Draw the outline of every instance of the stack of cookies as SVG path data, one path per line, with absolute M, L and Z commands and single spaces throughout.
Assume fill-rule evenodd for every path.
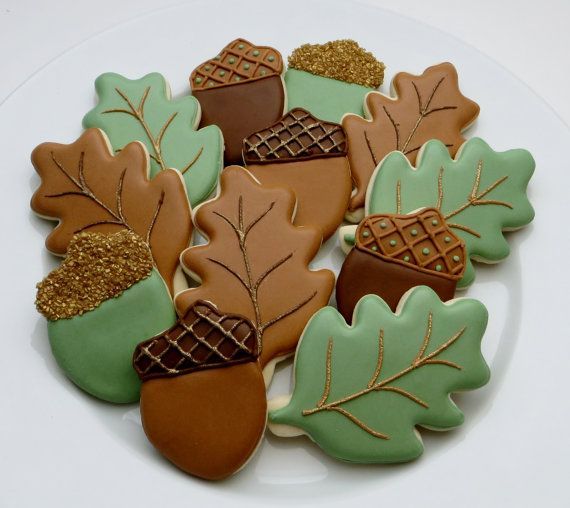
M 486 384 L 490 373 L 480 350 L 488 313 L 479 301 L 455 297 L 456 289 L 466 288 L 474 279 L 473 260 L 494 263 L 506 258 L 510 249 L 502 232 L 526 226 L 534 216 L 525 191 L 535 166 L 531 155 L 521 148 L 497 153 L 481 138 L 465 139 L 463 133 L 479 115 L 479 106 L 461 93 L 456 68 L 448 62 L 432 66 L 419 75 L 400 72 L 393 77 L 391 97 L 380 92 L 386 66 L 352 39 L 301 46 L 290 55 L 287 70 L 279 50 L 237 38 L 191 71 L 189 95 L 173 100 L 165 78 L 156 72 L 134 80 L 109 72 L 96 79 L 97 105 L 83 117 L 84 133 L 71 144 L 44 143 L 34 150 L 31 160 L 42 181 L 30 204 L 38 216 L 59 222 L 46 241 L 46 247 L 64 261 L 37 286 L 36 307 L 46 317 L 53 356 L 73 383 L 95 397 L 113 403 L 139 403 L 145 435 L 164 456 L 187 473 L 210 480 L 226 478 L 244 467 L 258 448 L 267 426 L 277 436 L 307 435 L 329 455 L 351 463 L 391 463 L 412 460 L 424 452 L 416 426 L 446 430 L 461 424 L 464 416 L 449 397 L 454 392 L 474 389 Z M 266 391 L 277 363 L 294 357 L 294 391 L 267 402 Z M 347 255 L 340 273 L 310 267 L 323 242 L 330 238 L 332 248 Z

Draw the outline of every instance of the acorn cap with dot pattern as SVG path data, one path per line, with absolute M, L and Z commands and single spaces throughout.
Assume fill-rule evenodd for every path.
M 356 234 L 356 248 L 374 255 L 384 260 L 400 264 L 420 271 L 452 280 L 459 280 L 463 275 L 465 268 L 466 252 L 464 242 L 453 233 L 438 210 L 434 208 L 425 208 L 407 215 L 395 214 L 380 214 L 368 216 L 359 224 Z
M 281 54 L 276 49 L 266 46 L 256 46 L 244 39 L 239 38 L 226 45 L 220 53 L 213 58 L 203 63 L 193 70 L 190 80 L 192 90 L 206 90 L 212 88 L 239 84 L 249 81 L 261 79 L 276 75 L 280 75 L 283 71 L 283 60 Z

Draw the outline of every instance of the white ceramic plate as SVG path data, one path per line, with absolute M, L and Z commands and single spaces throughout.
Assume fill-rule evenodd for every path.
M 0 506 L 199 506 L 205 501 L 215 506 L 287 503 L 335 506 L 367 501 L 373 506 L 461 505 L 466 506 L 568 506 L 569 446 L 567 437 L 570 333 L 567 292 L 568 270 L 563 268 L 570 245 L 567 226 L 570 171 L 565 161 L 570 142 L 568 129 L 540 98 L 493 61 L 453 38 L 427 26 L 362 3 L 332 0 L 279 2 L 287 12 L 286 20 L 267 1 L 247 0 L 231 3 L 209 0 L 157 11 L 107 31 L 73 48 L 34 75 L 0 106 L 0 125 L 2 236 L 1 262 L 4 267 L 0 305 L 3 327 L 0 361 Z M 538 167 L 529 189 L 537 214 L 534 224 L 522 231 L 508 235 L 513 252 L 508 260 L 491 268 L 478 266 L 476 282 L 464 295 L 482 300 L 491 312 L 483 351 L 492 368 L 492 380 L 486 388 L 456 398 L 467 416 L 464 427 L 448 433 L 424 433 L 425 455 L 414 463 L 396 466 L 355 466 L 332 461 L 306 438 L 283 440 L 268 436 L 245 470 L 223 483 L 208 483 L 186 476 L 160 457 L 143 436 L 137 406 L 112 406 L 95 400 L 75 388 L 58 369 L 50 353 L 44 319 L 34 311 L 34 285 L 57 264 L 42 246 L 51 225 L 34 217 L 27 206 L 38 181 L 28 160 L 32 148 L 43 140 L 71 143 L 81 132 L 81 116 L 95 104 L 93 81 L 102 72 L 115 71 L 134 78 L 155 70 L 165 74 L 176 96 L 188 92 L 187 77 L 192 69 L 237 36 L 277 47 L 285 55 L 302 43 L 352 37 L 385 61 L 388 67 L 385 91 L 392 75 L 400 69 L 418 73 L 431 64 L 449 60 L 458 67 L 463 94 L 479 102 L 482 115 L 468 134 L 482 136 L 498 151 L 520 146 L 533 151 Z M 334 239 L 326 243 L 315 265 L 339 268 L 343 258 Z M 289 391 L 291 366 L 280 367 L 269 393 L 275 395 Z

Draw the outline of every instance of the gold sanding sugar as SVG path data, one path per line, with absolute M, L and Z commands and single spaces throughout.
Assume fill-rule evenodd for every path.
M 379 61 L 369 52 L 360 47 L 354 40 L 345 39 L 328 42 L 324 44 L 305 44 L 294 50 L 288 59 L 289 66 L 295 69 L 326 77 L 377 89 L 383 83 L 385 65 Z
M 37 284 L 36 309 L 49 320 L 58 320 L 80 315 L 97 307 L 104 301 L 117 296 L 137 282 L 150 276 L 153 266 L 152 257 L 148 246 L 139 236 L 127 229 L 113 234 L 89 233 L 81 233 L 74 236 L 69 245 L 67 256 L 60 267 L 51 272 L 44 280 Z

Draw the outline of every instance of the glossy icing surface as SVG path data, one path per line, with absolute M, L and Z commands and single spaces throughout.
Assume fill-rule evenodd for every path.
M 278 187 L 262 187 L 248 171 L 240 167 L 230 166 L 222 172 L 218 196 L 197 209 L 194 218 L 197 227 L 208 240 L 207 244 L 192 247 L 183 252 L 181 259 L 186 272 L 201 285 L 182 292 L 176 296 L 175 303 L 180 315 L 197 300 L 211 301 L 220 309 L 245 316 L 251 320 L 262 338 L 261 366 L 265 366 L 270 361 L 293 352 L 306 322 L 315 311 L 327 304 L 334 285 L 334 275 L 328 270 L 311 271 L 308 266 L 320 247 L 322 235 L 314 229 L 297 227 L 292 224 L 295 200 L 290 190 Z
M 349 210 L 353 212 L 362 207 L 364 203 L 367 185 L 375 168 L 388 153 L 394 150 L 402 151 L 413 165 L 422 144 L 431 139 L 441 140 L 447 147 L 451 155 L 455 155 L 464 140 L 461 132 L 473 122 L 479 113 L 479 106 L 461 94 L 457 72 L 454 66 L 448 62 L 427 68 L 420 76 L 400 72 L 393 78 L 392 87 L 395 97 L 390 97 L 376 91 L 366 96 L 364 105 L 365 119 L 355 115 L 348 115 L 341 120 L 348 137 L 350 163 L 356 188 L 356 192 L 351 199 Z
M 215 188 L 219 172 L 222 167 L 223 140 L 219 128 L 212 126 L 202 129 L 196 130 L 200 117 L 200 105 L 194 97 L 189 96 L 174 100 L 170 99 L 170 89 L 164 77 L 158 73 L 152 73 L 134 81 L 115 73 L 104 73 L 96 79 L 95 86 L 99 101 L 97 106 L 85 115 L 83 123 L 86 128 L 93 127 L 101 128 L 107 135 L 115 151 L 121 150 L 131 141 L 141 141 L 147 147 L 151 160 L 151 173 L 152 177 L 169 168 L 178 169 L 183 176 L 189 200 L 194 207 L 205 199 Z
M 143 339 L 151 337 L 171 326 L 176 320 L 176 314 L 166 287 L 158 271 L 154 270 L 149 277 L 138 282 L 117 297 L 104 302 L 94 310 L 73 318 L 48 321 L 48 334 L 53 354 L 61 368 L 72 381 L 91 395 L 109 402 L 122 403 L 136 402 L 139 398 L 140 382 L 132 366 L 132 357 L 135 346 Z
M 100 129 L 87 129 L 75 142 L 68 145 L 55 143 L 43 143 L 32 152 L 32 162 L 41 179 L 41 184 L 32 197 L 31 208 L 42 217 L 60 221 L 46 239 L 46 248 L 57 255 L 65 255 L 69 244 L 74 235 L 81 232 L 113 233 L 125 229 L 135 232 L 149 245 L 155 262 L 169 289 L 173 292 L 173 280 L 179 264 L 179 253 L 189 245 L 193 228 L 189 206 L 182 179 L 178 171 L 166 169 L 149 181 L 148 154 L 143 144 L 138 142 L 130 143 L 115 155 L 110 151 L 107 137 Z
M 335 308 L 327 307 L 318 312 L 308 324 L 298 348 L 295 364 L 295 387 L 290 401 L 283 407 L 270 403 L 270 429 L 283 436 L 290 427 L 290 435 L 297 430 L 307 434 L 327 453 L 342 460 L 365 463 L 384 463 L 408 461 L 418 457 L 424 450 L 415 426 L 446 430 L 462 424 L 464 416 L 448 395 L 454 392 L 476 389 L 489 380 L 489 370 L 481 353 L 481 341 L 487 322 L 487 310 L 476 300 L 462 299 L 443 304 L 431 289 L 421 285 L 407 293 L 394 314 L 380 298 L 374 295 L 364 296 L 356 307 L 352 326 L 348 326 Z
M 481 138 L 472 138 L 463 145 L 454 160 L 449 154 L 447 147 L 438 140 L 429 141 L 422 148 L 415 167 L 411 166 L 408 159 L 401 152 L 394 152 L 385 158 L 372 177 L 368 191 L 366 205 L 366 214 L 387 213 L 407 213 L 422 207 L 434 207 L 440 211 L 449 226 L 465 243 L 469 257 L 494 262 L 504 259 L 509 253 L 509 245 L 502 231 L 522 227 L 533 221 L 534 211 L 526 194 L 527 186 L 535 167 L 535 163 L 530 153 L 523 149 L 515 149 L 504 152 L 496 152 Z M 468 258 L 465 274 L 459 283 L 462 288 L 473 281 L 474 270 L 471 262 Z
M 287 93 L 289 109 L 300 108 L 306 109 L 319 118 L 331 122 L 340 123 L 344 113 L 354 113 L 358 115 L 364 115 L 363 109 L 364 97 L 374 89 L 356 84 L 345 82 L 315 75 L 307 72 L 289 68 L 284 76 Z

